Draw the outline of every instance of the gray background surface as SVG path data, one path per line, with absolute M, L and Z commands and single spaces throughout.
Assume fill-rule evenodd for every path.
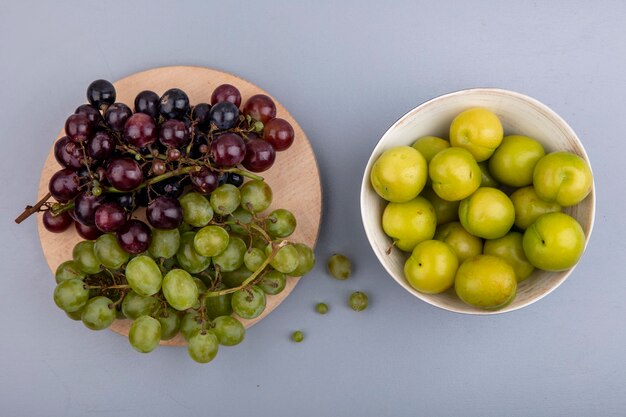
M 0 214 L 1 291 L 0 300 L 0 416 L 194 416 L 557 416 L 626 416 L 626 281 L 624 273 L 624 132 L 626 116 L 626 3 L 617 1 L 435 1 L 185 2 L 163 1 L 71 1 L 37 2 L 3 0 L 0 4 L 0 118 L 2 151 Z M 307 133 L 318 156 L 324 189 L 324 220 L 317 250 L 318 266 L 274 313 L 250 330 L 243 345 L 221 350 L 216 361 L 203 367 L 190 360 L 183 348 L 161 348 L 149 355 L 135 354 L 126 340 L 109 331 L 92 332 L 66 318 L 51 300 L 54 282 L 41 253 L 34 218 L 17 227 L 12 221 L 24 205 L 35 200 L 40 169 L 50 146 L 67 115 L 83 100 L 87 84 L 95 78 L 117 79 L 147 68 L 183 64 L 209 66 L 239 74 L 269 91 L 287 107 Z M 595 172 L 598 205 L 594 232 L 586 253 L 573 275 L 554 294 L 523 310 L 490 318 L 457 315 L 432 307 L 414 298 L 388 277 L 373 255 L 361 226 L 358 198 L 361 175 L 370 152 L 389 125 L 414 106 L 438 94 L 475 86 L 495 86 L 519 91 L 545 102 L 569 122 L 584 142 Z M 333 281 L 324 272 L 325 259 L 335 251 L 344 252 L 354 260 L 355 276 L 346 282 Z M 357 288 L 371 294 L 370 308 L 359 315 L 346 308 L 346 296 Z M 314 303 L 325 299 L 332 310 L 324 317 L 313 312 Z M 290 343 L 289 332 L 299 328 L 306 332 L 305 343 Z

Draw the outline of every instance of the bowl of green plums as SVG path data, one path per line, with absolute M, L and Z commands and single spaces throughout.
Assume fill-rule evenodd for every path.
M 376 255 L 389 274 L 403 287 L 418 298 L 443 309 L 466 314 L 493 314 L 516 310 L 534 303 L 556 289 L 572 272 L 583 255 L 593 227 L 595 207 L 594 182 L 591 167 L 584 147 L 571 127 L 551 109 L 534 99 L 512 91 L 482 88 L 459 91 L 435 98 L 413 109 L 390 127 L 377 144 L 367 164 L 361 188 L 361 214 L 367 237 Z

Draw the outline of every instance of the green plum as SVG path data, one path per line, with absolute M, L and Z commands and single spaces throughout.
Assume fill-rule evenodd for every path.
M 391 202 L 405 202 L 413 199 L 420 193 L 426 183 L 428 175 L 426 160 L 418 150 L 408 146 L 399 146 L 387 150 L 381 154 L 372 167 L 370 175 L 370 181 L 376 193 L 384 199 Z
M 500 145 L 489 160 L 489 171 L 497 181 L 505 185 L 513 187 L 522 187 L 532 184 L 533 180 L 533 172 L 538 161 L 545 155 L 545 151 L 542 145 L 536 140 L 526 136 L 516 135 L 505 136 Z
M 530 225 L 534 223 L 539 216 L 548 213 L 561 211 L 561 206 L 554 202 L 550 203 L 542 200 L 537 196 L 533 186 L 526 186 L 528 187 L 519 188 L 511 194 L 510 198 L 514 206 L 515 214 L 515 226 L 523 230 L 527 229 Z
M 515 215 L 513 204 L 507 195 L 498 189 L 487 187 L 481 187 L 477 191 L 467 198 L 462 201 L 459 208 L 459 219 L 464 228 L 473 235 L 487 239 L 494 239 L 502 237 L 510 230 L 514 223 Z
M 404 251 L 409 252 L 421 241 L 432 239 L 434 235 L 437 223 L 435 211 L 431 203 L 424 197 L 418 196 L 412 200 L 401 203 L 389 202 L 383 213 L 382 222 L 384 232 L 394 240 L 395 246 Z
M 405 277 L 411 286 L 417 290 L 424 293 L 435 294 L 445 291 L 453 285 L 458 265 L 458 260 L 456 254 L 450 246 L 443 242 L 436 240 L 427 240 L 420 243 L 414 248 L 412 253 L 405 263 L 404 270 Z
M 535 191 L 540 198 L 547 202 L 554 202 L 564 207 L 572 206 L 581 202 L 591 191 L 593 184 L 593 178 L 591 170 L 589 166 L 584 159 L 577 155 L 570 152 L 562 151 L 550 153 L 539 160 L 536 165 L 533 175 L 533 184 Z
M 522 241 L 522 234 L 518 232 L 510 232 L 506 235 L 497 239 L 487 240 L 484 245 L 483 254 L 497 256 L 509 263 L 513 267 L 518 283 L 523 281 L 531 275 L 535 268 L 528 260 L 524 252 Z
M 464 149 L 455 147 L 451 147 L 443 150 L 436 154 L 431 161 L 429 167 L 429 173 L 432 183 L 432 187 L 438 196 L 445 200 L 452 201 L 462 200 L 472 194 L 480 185 L 482 180 L 480 167 L 470 152 Z
M 489 310 L 496 310 L 505 307 L 514 299 L 517 291 L 517 280 L 513 268 L 505 261 L 499 257 L 488 255 L 478 255 L 463 262 L 458 268 L 455 279 L 455 292 L 463 302 L 476 307 Z
M 491 156 L 501 143 L 503 139 L 503 127 L 497 115 L 488 109 L 479 107 L 475 107 L 464 111 L 455 117 L 450 127 L 450 142 L 452 146 L 467 149 L 474 157 L 476 161 L 480 162 L 486 160 Z

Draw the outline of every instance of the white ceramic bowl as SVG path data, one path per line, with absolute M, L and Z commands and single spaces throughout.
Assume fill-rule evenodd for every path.
M 542 298 L 557 288 L 570 275 L 574 268 L 559 272 L 536 271 L 518 286 L 517 296 L 511 304 L 501 310 L 493 311 L 482 310 L 463 303 L 456 295 L 453 288 L 443 293 L 434 295 L 421 293 L 412 288 L 404 278 L 403 267 L 408 254 L 394 248 L 390 254 L 385 253 L 393 241 L 383 232 L 381 220 L 386 202 L 376 194 L 370 183 L 370 168 L 384 150 L 401 145 L 411 145 L 419 136 L 432 135 L 447 138 L 449 127 L 454 117 L 464 110 L 478 106 L 488 108 L 498 115 L 503 125 L 505 134 L 520 134 L 532 137 L 542 143 L 547 151 L 566 150 L 576 153 L 589 162 L 585 149 L 571 127 L 551 109 L 533 98 L 515 92 L 499 89 L 480 88 L 459 91 L 432 99 L 410 111 L 390 127 L 378 142 L 367 164 L 363 178 L 360 199 L 362 220 L 369 241 L 376 255 L 389 274 L 404 288 L 418 298 L 440 308 L 461 313 L 486 315 L 512 311 L 529 305 Z M 592 230 L 595 212 L 595 192 L 592 188 L 590 195 L 579 204 L 563 211 L 580 221 L 588 241 Z

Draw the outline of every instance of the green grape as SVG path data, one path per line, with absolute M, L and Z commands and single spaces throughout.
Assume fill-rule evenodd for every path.
M 191 336 L 197 331 L 201 330 L 206 329 L 206 323 L 202 321 L 198 315 L 198 311 L 193 311 L 185 314 L 182 319 L 180 325 L 180 331 L 184 339 L 188 341 Z
M 128 283 L 132 289 L 140 295 L 145 296 L 149 296 L 157 293 L 161 287 L 163 279 L 161 271 L 159 267 L 153 259 L 145 255 L 139 255 L 131 260 L 126 267 L 125 273 Z
M 278 250 L 274 258 L 270 261 L 270 265 L 275 269 L 280 272 L 287 274 L 291 273 L 298 267 L 299 263 L 299 258 L 300 256 L 295 246 L 291 244 L 287 244 Z M 266 249 L 267 254 L 271 253 L 271 245 L 268 245 Z
M 252 271 L 256 271 L 263 263 L 267 257 L 264 250 L 254 247 L 247 250 L 244 255 L 244 264 L 248 269 Z
M 303 332 L 298 330 L 299 331 L 294 331 L 291 336 L 291 338 L 294 342 L 299 343 L 303 341 L 304 337 L 304 336 Z
M 181 324 L 181 320 L 180 313 L 173 309 L 169 307 L 160 312 L 157 318 L 161 326 L 161 333 L 160 340 L 167 340 L 171 339 L 176 336 L 179 330 Z
M 191 192 L 178 199 L 183 209 L 183 219 L 185 223 L 194 227 L 202 227 L 208 224 L 213 219 L 213 210 L 208 200 L 202 195 L 196 192 Z
M 89 299 L 89 290 L 84 282 L 78 279 L 69 279 L 58 284 L 54 291 L 54 300 L 57 306 L 68 313 L 75 312 L 83 308 Z
M 117 240 L 114 234 L 103 234 L 96 239 L 93 247 L 95 255 L 102 265 L 110 269 L 118 269 L 129 260 L 129 254 L 122 249 Z
M 74 246 L 72 254 L 74 260 L 80 269 L 82 271 L 88 274 L 95 274 L 101 270 L 100 262 L 96 256 L 94 250 L 94 241 L 81 241 Z
M 73 260 L 69 260 L 60 264 L 57 268 L 55 274 L 55 279 L 57 284 L 71 279 L 76 279 L 83 280 L 86 275 L 80 268 L 77 262 Z
M 265 182 L 261 180 L 253 180 L 245 183 L 241 188 L 241 207 L 246 210 L 252 213 L 259 213 L 267 209 L 271 205 L 273 194 L 269 185 Z
M 187 272 L 181 269 L 173 269 L 167 273 L 163 280 L 162 289 L 167 302 L 175 309 L 181 311 L 192 307 L 198 302 L 198 288 L 192 276 Z
M 227 215 L 235 211 L 236 208 L 240 205 L 241 199 L 241 195 L 239 189 L 235 186 L 231 184 L 223 184 L 211 193 L 210 198 L 210 204 L 216 214 L 223 216 Z
M 257 317 L 264 311 L 266 304 L 266 297 L 264 292 L 257 286 L 254 285 L 240 290 L 233 293 L 231 304 L 234 312 L 241 317 L 245 319 L 252 319 Z
M 299 258 L 298 267 L 288 275 L 296 277 L 303 276 L 310 272 L 313 268 L 315 264 L 315 256 L 313 250 L 307 246 L 301 243 L 294 244 L 298 252 Z
M 118 305 L 115 310 L 116 319 L 124 319 L 126 318 L 121 309 L 121 305 L 118 304 Z
M 178 227 L 179 233 L 181 235 L 186 232 L 193 231 L 193 226 L 185 222 L 182 222 L 180 226 Z M 212 208 L 211 211 L 212 213 Z
M 226 250 L 229 242 L 229 237 L 228 233 L 224 228 L 217 226 L 206 226 L 199 230 L 195 235 L 193 242 L 195 251 L 202 256 L 211 257 L 217 256 Z
M 284 238 L 290 236 L 294 232 L 297 225 L 296 219 L 292 213 L 285 209 L 278 209 L 271 212 L 265 221 L 265 226 L 268 233 L 275 238 Z
M 261 249 L 265 251 L 269 244 L 264 238 L 258 235 L 254 234 L 252 238 L 252 242 L 251 247 Z
M 158 345 L 161 338 L 162 331 L 161 324 L 158 319 L 145 315 L 133 321 L 128 334 L 129 341 L 132 347 L 137 351 L 141 353 L 148 353 L 154 350 Z
M 286 279 L 285 274 L 275 270 L 271 270 L 263 275 L 263 277 L 257 285 L 267 294 L 271 295 L 275 295 L 281 292 L 285 289 L 286 283 Z
M 82 308 L 78 310 L 73 312 L 65 312 L 66 315 L 71 319 L 75 321 L 81 321 L 82 310 L 83 310 Z
M 318 313 L 323 315 L 328 313 L 328 305 L 325 303 L 318 303 L 315 308 Z
M 339 280 L 344 280 L 348 279 L 351 274 L 351 270 L 352 268 L 350 260 L 345 256 L 341 254 L 335 254 L 330 257 L 328 264 L 328 270 L 331 275 L 335 278 Z
M 151 296 L 144 296 L 140 295 L 134 291 L 130 291 L 125 296 L 121 304 L 122 308 L 122 312 L 125 317 L 133 320 L 143 315 L 150 315 L 155 312 L 159 305 L 159 300 Z
M 355 311 L 362 311 L 368 307 L 368 296 L 362 292 L 358 291 L 352 293 L 349 298 L 349 307 Z
M 176 258 L 180 266 L 189 273 L 195 274 L 207 269 L 211 262 L 211 258 L 200 255 L 194 248 L 194 244 L 195 232 L 186 232 L 181 235 L 181 240 L 179 249 L 176 255 Z
M 242 239 L 235 237 L 231 237 L 225 250 L 218 255 L 213 257 L 213 264 L 222 271 L 228 272 L 233 271 L 240 267 L 244 261 L 244 256 L 247 249 L 246 245 Z
M 221 275 L 222 281 L 228 288 L 232 288 L 240 286 L 253 272 L 246 268 L 244 264 L 242 266 L 234 271 L 223 272 Z
M 217 355 L 219 344 L 217 337 L 211 331 L 201 330 L 196 332 L 188 339 L 188 352 L 190 357 L 195 361 L 201 363 L 208 363 Z
M 229 315 L 216 317 L 213 321 L 214 326 L 213 331 L 221 345 L 228 346 L 233 346 L 243 342 L 245 335 L 245 328 L 241 322 Z
M 193 277 L 193 279 L 197 287 L 199 295 L 200 295 L 207 291 L 207 287 L 201 279 L 197 277 Z
M 166 230 L 160 229 L 152 229 L 152 240 L 148 250 L 150 254 L 153 258 L 172 258 L 177 252 L 180 245 L 180 231 L 177 229 Z
M 212 296 L 206 297 L 205 302 L 205 309 L 207 316 L 211 319 L 221 316 L 226 316 L 232 314 L 232 308 L 231 304 L 232 294 L 230 293 L 219 296 Z M 222 290 L 227 288 L 222 282 L 212 290 L 216 292 Z
M 243 224 L 248 224 L 252 221 L 253 215 L 249 212 L 241 207 L 239 207 L 229 215 L 228 220 L 229 222 L 233 222 L 237 221 Z M 229 224 L 230 230 L 234 233 L 241 234 L 239 235 L 244 235 L 248 233 L 246 229 L 242 226 L 237 224 Z
M 112 324 L 116 317 L 116 313 L 112 300 L 103 296 L 98 296 L 89 300 L 82 310 L 81 319 L 84 325 L 91 330 L 101 330 L 107 328 Z

